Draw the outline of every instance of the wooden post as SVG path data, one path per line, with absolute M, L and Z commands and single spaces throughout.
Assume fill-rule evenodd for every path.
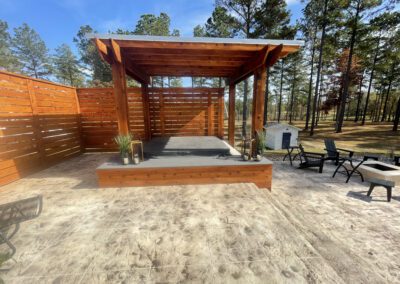
M 224 137 L 224 89 L 220 89 L 222 90 L 218 93 L 218 137 L 221 139 L 225 138 Z
M 148 88 L 147 84 L 143 83 L 141 84 L 142 88 L 141 90 L 142 92 L 142 98 L 143 112 L 144 120 L 145 140 L 149 140 L 151 139 L 150 120 L 150 116 L 149 99 Z
M 266 69 L 265 65 L 264 65 L 255 70 L 254 77 L 253 107 L 252 118 L 252 135 L 255 136 L 256 132 L 261 130 L 262 131 L 263 129 L 264 107 L 266 74 Z
M 229 85 L 229 110 L 228 129 L 228 141 L 231 146 L 234 146 L 235 140 L 235 87 L 236 87 L 234 83 Z
M 112 76 L 114 84 L 114 94 L 115 98 L 116 108 L 118 123 L 119 135 L 125 135 L 129 133 L 128 118 L 127 90 L 126 83 L 125 70 L 122 63 L 120 63 L 115 60 L 111 63 L 112 71 Z

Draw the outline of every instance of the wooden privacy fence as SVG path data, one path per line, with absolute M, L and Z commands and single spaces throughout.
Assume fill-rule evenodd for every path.
M 217 136 L 223 139 L 223 136 L 224 88 L 150 88 L 149 91 L 150 127 L 152 136 Z
M 80 137 L 80 125 L 79 110 L 75 88 L 68 87 L 9 73 L 0 72 L 0 185 L 8 183 L 34 172 L 52 165 L 69 157 L 82 152 Z
M 217 136 L 223 139 L 224 107 L 224 88 L 149 88 L 149 115 L 151 136 Z M 117 148 L 112 140 L 118 133 L 118 127 L 113 88 L 83 88 L 77 90 L 81 114 L 82 139 L 86 151 L 113 151 Z M 144 124 L 145 116 L 141 88 L 128 88 L 128 107 L 129 129 L 137 138 L 145 139 L 145 128 Z
M 118 125 L 113 88 L 78 88 L 77 91 L 81 114 L 81 127 L 83 143 L 86 151 L 114 151 L 117 149 L 113 139 L 118 133 Z M 142 97 L 141 88 L 128 88 L 128 100 L 129 126 L 130 130 L 137 138 L 144 139 L 145 136 Z
M 0 71 L 0 186 L 13 181 L 85 151 L 116 151 L 116 146 L 112 139 L 118 134 L 118 125 L 113 88 L 82 88 L 78 89 L 32 78 Z M 149 100 L 146 109 L 143 103 L 142 88 L 128 88 L 127 100 L 128 98 L 129 131 L 139 138 L 145 139 L 145 113 L 149 113 L 150 136 L 162 136 L 207 135 L 223 137 L 223 120 L 224 108 L 223 89 L 211 88 L 148 88 L 148 94 Z

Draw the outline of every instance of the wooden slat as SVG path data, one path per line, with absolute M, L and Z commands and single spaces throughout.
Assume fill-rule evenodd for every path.
M 79 116 L 78 103 L 74 88 L 59 85 L 41 80 L 33 79 L 27 77 L 0 71 L 0 101 L 1 105 L 0 112 L 0 185 L 8 183 L 64 160 L 72 155 L 79 154 L 82 150 L 79 132 Z
M 229 87 L 229 111 L 228 116 L 229 114 L 228 129 L 228 140 L 230 145 L 233 146 L 235 145 L 235 88 L 236 88 L 235 84 L 230 84 Z
M 162 168 L 148 168 L 140 169 L 136 168 L 128 169 L 99 169 L 96 171 L 100 187 L 113 187 L 136 186 L 153 186 L 199 184 L 237 183 L 241 183 L 246 182 L 255 183 L 258 187 L 263 188 L 271 189 L 272 173 L 272 165 L 248 165 L 242 166 L 220 166 L 184 167 Z

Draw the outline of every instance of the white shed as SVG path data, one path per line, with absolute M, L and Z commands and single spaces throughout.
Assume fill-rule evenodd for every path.
M 271 149 L 276 150 L 281 149 L 285 149 L 289 146 L 298 146 L 298 134 L 300 129 L 294 126 L 286 124 L 276 123 L 270 123 L 265 126 L 266 140 L 266 146 Z

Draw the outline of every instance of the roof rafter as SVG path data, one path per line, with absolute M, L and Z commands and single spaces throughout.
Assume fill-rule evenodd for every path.
M 138 81 L 142 83 L 150 84 L 150 79 L 149 75 L 139 67 L 130 61 L 128 60 L 124 60 L 122 55 L 120 46 L 119 45 L 115 40 L 111 39 L 110 40 L 110 46 L 112 51 L 113 57 L 114 62 L 110 63 L 113 64 L 115 62 L 124 65 L 126 72 L 129 76 Z
M 251 61 L 246 62 L 245 64 L 241 66 L 239 70 L 229 79 L 230 83 L 236 84 L 237 83 L 245 79 L 253 74 L 254 70 L 264 65 L 265 64 L 270 50 L 270 46 L 265 46 L 260 52 L 259 50 L 257 57 Z

